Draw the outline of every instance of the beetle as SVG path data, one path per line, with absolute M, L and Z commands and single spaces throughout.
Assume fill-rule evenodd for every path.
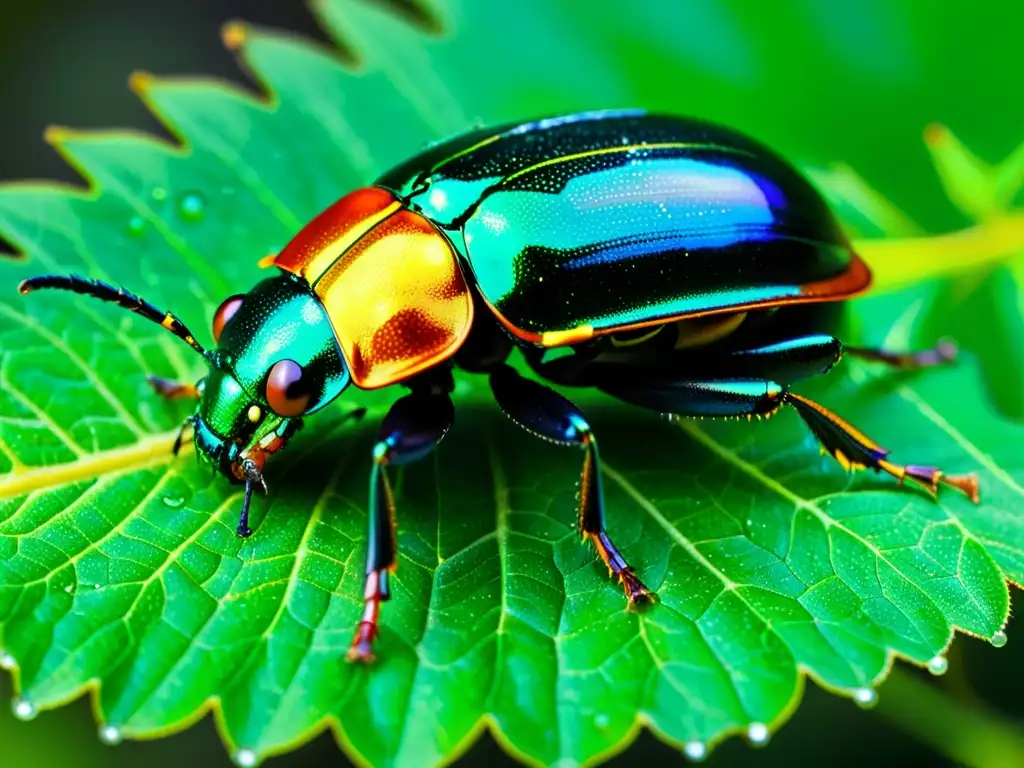
M 453 424 L 453 369 L 486 375 L 497 404 L 512 421 L 543 439 L 583 451 L 577 522 L 579 532 L 622 585 L 630 607 L 654 599 L 606 531 L 598 442 L 583 411 L 549 385 L 596 388 L 622 401 L 672 417 L 768 417 L 786 404 L 794 408 L 823 447 L 846 468 L 868 468 L 919 484 L 934 495 L 943 482 L 979 501 L 976 475 L 949 476 L 937 468 L 893 463 L 883 448 L 830 410 L 790 390 L 793 382 L 830 371 L 845 351 L 832 332 L 839 303 L 866 290 L 872 278 L 819 194 L 789 163 L 755 140 L 710 122 L 632 110 L 582 113 L 476 131 L 435 144 L 370 185 L 347 194 L 308 223 L 282 251 L 260 262 L 278 274 L 223 302 L 212 319 L 216 349 L 206 349 L 176 317 L 123 289 L 72 275 L 30 277 L 19 290 L 63 289 L 115 303 L 161 325 L 206 359 L 209 373 L 196 385 L 150 378 L 158 394 L 199 401 L 173 446 L 176 453 L 190 427 L 197 454 L 234 482 L 246 484 L 237 533 L 245 538 L 253 488 L 266 489 L 263 473 L 267 457 L 283 448 L 305 419 L 338 398 L 349 385 L 366 390 L 399 385 L 407 389 L 384 417 L 371 458 L 364 610 L 347 658 L 372 661 L 381 603 L 389 598 L 389 578 L 396 565 L 395 509 L 387 469 L 416 461 L 434 449 Z M 908 369 L 952 362 L 956 347 L 942 343 L 933 350 L 906 354 L 846 347 L 847 352 Z M 517 348 L 532 376 L 524 376 L 508 362 Z

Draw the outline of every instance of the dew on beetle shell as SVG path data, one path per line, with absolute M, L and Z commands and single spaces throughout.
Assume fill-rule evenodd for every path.
M 195 192 L 191 192 L 183 196 L 179 204 L 179 211 L 186 220 L 197 221 L 203 217 L 205 213 L 206 202 L 202 196 Z
M 690 760 L 694 762 L 700 762 L 706 759 L 708 754 L 708 749 L 706 743 L 696 740 L 685 742 L 683 750 L 685 756 Z
M 10 653 L 2 652 L 0 655 L 0 669 L 7 670 L 13 670 L 17 667 L 16 661 Z
M 877 705 L 878 701 L 878 694 L 873 688 L 863 687 L 855 690 L 853 694 L 853 698 L 858 707 L 865 709 L 870 709 Z
M 29 701 L 25 699 L 17 698 L 12 701 L 12 713 L 18 720 L 27 721 L 34 719 L 38 713 L 35 706 Z
M 139 236 L 144 232 L 145 226 L 145 220 L 139 216 L 133 216 L 129 221 L 127 226 L 129 233 L 135 236 Z
M 1004 631 L 1000 630 L 993 634 L 989 641 L 992 646 L 996 648 L 1002 648 L 1008 643 L 1008 637 Z
M 940 676 L 946 673 L 948 669 L 948 660 L 943 656 L 936 656 L 927 663 L 927 667 L 930 673 L 936 676 Z
M 123 739 L 123 735 L 118 727 L 111 725 L 102 725 L 99 729 L 98 733 L 100 741 L 107 745 L 114 746 L 121 743 Z
M 240 749 L 233 755 L 233 762 L 241 768 L 254 768 L 258 763 L 258 756 L 252 749 Z
M 177 509 L 183 506 L 185 501 L 183 497 L 178 497 L 166 496 L 162 498 L 163 505 L 173 509 Z
M 597 728 L 602 729 L 607 728 L 610 722 L 610 717 L 606 714 L 602 713 L 596 715 L 594 719 L 594 723 Z
M 747 733 L 747 740 L 754 746 L 763 746 L 767 744 L 770 738 L 770 733 L 767 726 L 763 723 L 759 722 L 753 722 L 748 726 Z

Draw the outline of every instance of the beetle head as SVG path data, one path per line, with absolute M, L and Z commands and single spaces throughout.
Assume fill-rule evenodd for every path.
M 243 465 L 249 459 L 261 470 L 267 455 L 281 449 L 300 418 L 319 409 L 335 398 L 350 381 L 325 310 L 304 281 L 287 274 L 258 283 L 248 294 L 231 296 L 221 304 L 213 319 L 213 335 L 219 347 L 208 355 L 210 370 L 203 383 L 200 403 L 191 420 L 197 453 L 231 479 L 244 482 L 249 479 Z

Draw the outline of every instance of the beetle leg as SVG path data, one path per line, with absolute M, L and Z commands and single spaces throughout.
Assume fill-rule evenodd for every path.
M 581 447 L 584 453 L 579 499 L 578 528 L 583 538 L 591 542 L 604 563 L 623 586 L 630 605 L 652 601 L 655 596 L 640 580 L 607 534 L 597 441 L 586 419 L 577 407 L 567 399 L 542 384 L 522 377 L 511 367 L 502 365 L 490 374 L 490 384 L 498 404 L 510 419 L 531 433 L 562 445 Z
M 454 419 L 454 408 L 447 393 L 432 394 L 421 392 L 414 392 L 396 401 L 382 422 L 379 442 L 374 446 L 370 482 L 366 571 L 364 594 L 364 612 L 347 656 L 348 660 L 369 662 L 374 659 L 372 644 L 378 634 L 380 604 L 390 598 L 389 578 L 396 568 L 397 543 L 395 532 L 395 509 L 393 496 L 386 470 L 388 466 L 398 466 L 416 461 L 430 453 L 448 431 Z
M 846 469 L 869 468 L 895 476 L 901 483 L 908 480 L 922 486 L 934 495 L 940 484 L 956 487 L 977 503 L 979 499 L 978 477 L 974 474 L 948 475 L 935 467 L 896 464 L 888 460 L 889 452 L 837 415 L 808 399 L 790 392 L 780 384 L 768 380 L 740 379 L 697 381 L 678 380 L 667 374 L 647 374 L 630 383 L 618 376 L 597 383 L 599 388 L 624 401 L 674 416 L 723 417 L 768 417 L 784 404 L 788 404 L 796 410 L 826 450 Z
M 940 483 L 962 490 L 974 503 L 981 501 L 977 474 L 957 475 L 947 475 L 937 467 L 895 464 L 888 460 L 889 451 L 880 446 L 843 419 L 817 403 L 788 391 L 784 396 L 786 402 L 795 408 L 825 449 L 845 468 L 863 469 L 868 468 L 885 472 L 895 477 L 902 483 L 909 480 L 923 487 L 934 496 Z
M 147 381 L 156 393 L 162 397 L 169 400 L 188 399 L 200 399 L 201 393 L 197 385 L 172 380 L 156 376 L 151 375 L 147 377 Z
M 939 342 L 934 348 L 914 353 L 899 353 L 886 350 L 845 346 L 846 354 L 864 359 L 884 363 L 897 368 L 909 370 L 939 366 L 954 363 L 957 357 L 958 349 L 955 343 L 947 339 Z

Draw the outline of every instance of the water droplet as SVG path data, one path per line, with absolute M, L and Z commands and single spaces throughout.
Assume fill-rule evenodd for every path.
M 856 689 L 853 693 L 853 697 L 856 704 L 863 709 L 870 709 L 876 706 L 878 702 L 878 694 L 873 688 L 865 687 Z
M 927 667 L 930 673 L 936 676 L 940 676 L 946 673 L 948 669 L 948 660 L 943 656 L 936 656 L 927 663 Z
M 164 505 L 173 509 L 177 509 L 183 506 L 185 501 L 183 497 L 176 497 L 166 496 L 162 498 Z
M 610 722 L 610 717 L 606 714 L 602 713 L 595 716 L 595 726 L 600 729 L 607 728 Z
M 16 661 L 10 653 L 6 652 L 2 652 L 0 655 L 0 669 L 7 670 L 13 670 L 17 667 Z
M 12 712 L 17 719 L 24 721 L 28 721 L 34 719 L 38 713 L 34 705 L 28 700 L 17 698 L 12 701 Z
M 1007 644 L 1008 638 L 1005 632 L 1000 630 L 994 633 L 990 639 L 991 645 L 996 648 L 1002 648 Z
M 99 730 L 98 734 L 101 742 L 107 745 L 114 746 L 121 743 L 123 739 L 123 735 L 118 727 L 111 725 L 102 725 Z
M 690 760 L 696 762 L 702 762 L 707 758 L 708 752 L 707 746 L 703 741 L 693 740 L 685 743 L 683 750 L 686 757 Z
M 133 216 L 128 223 L 128 229 L 129 233 L 135 236 L 141 235 L 145 229 L 145 220 L 139 216 Z
M 763 746 L 767 744 L 770 738 L 770 733 L 767 726 L 763 723 L 759 722 L 753 722 L 748 726 L 747 733 L 747 737 L 750 743 L 754 746 Z
M 167 190 L 161 187 L 154 187 L 151 193 L 152 198 L 156 201 L 164 201 L 167 197 Z
M 233 755 L 233 761 L 241 768 L 254 768 L 258 763 L 258 756 L 252 749 L 240 749 Z
M 95 584 L 93 585 L 94 589 L 100 589 L 101 585 L 99 584 Z
M 197 221 L 202 218 L 205 213 L 205 201 L 203 197 L 197 193 L 193 192 L 183 196 L 179 204 L 179 210 L 183 217 L 192 221 Z
M 74 588 L 74 584 L 68 584 L 64 589 L 65 592 L 69 594 L 73 592 Z

